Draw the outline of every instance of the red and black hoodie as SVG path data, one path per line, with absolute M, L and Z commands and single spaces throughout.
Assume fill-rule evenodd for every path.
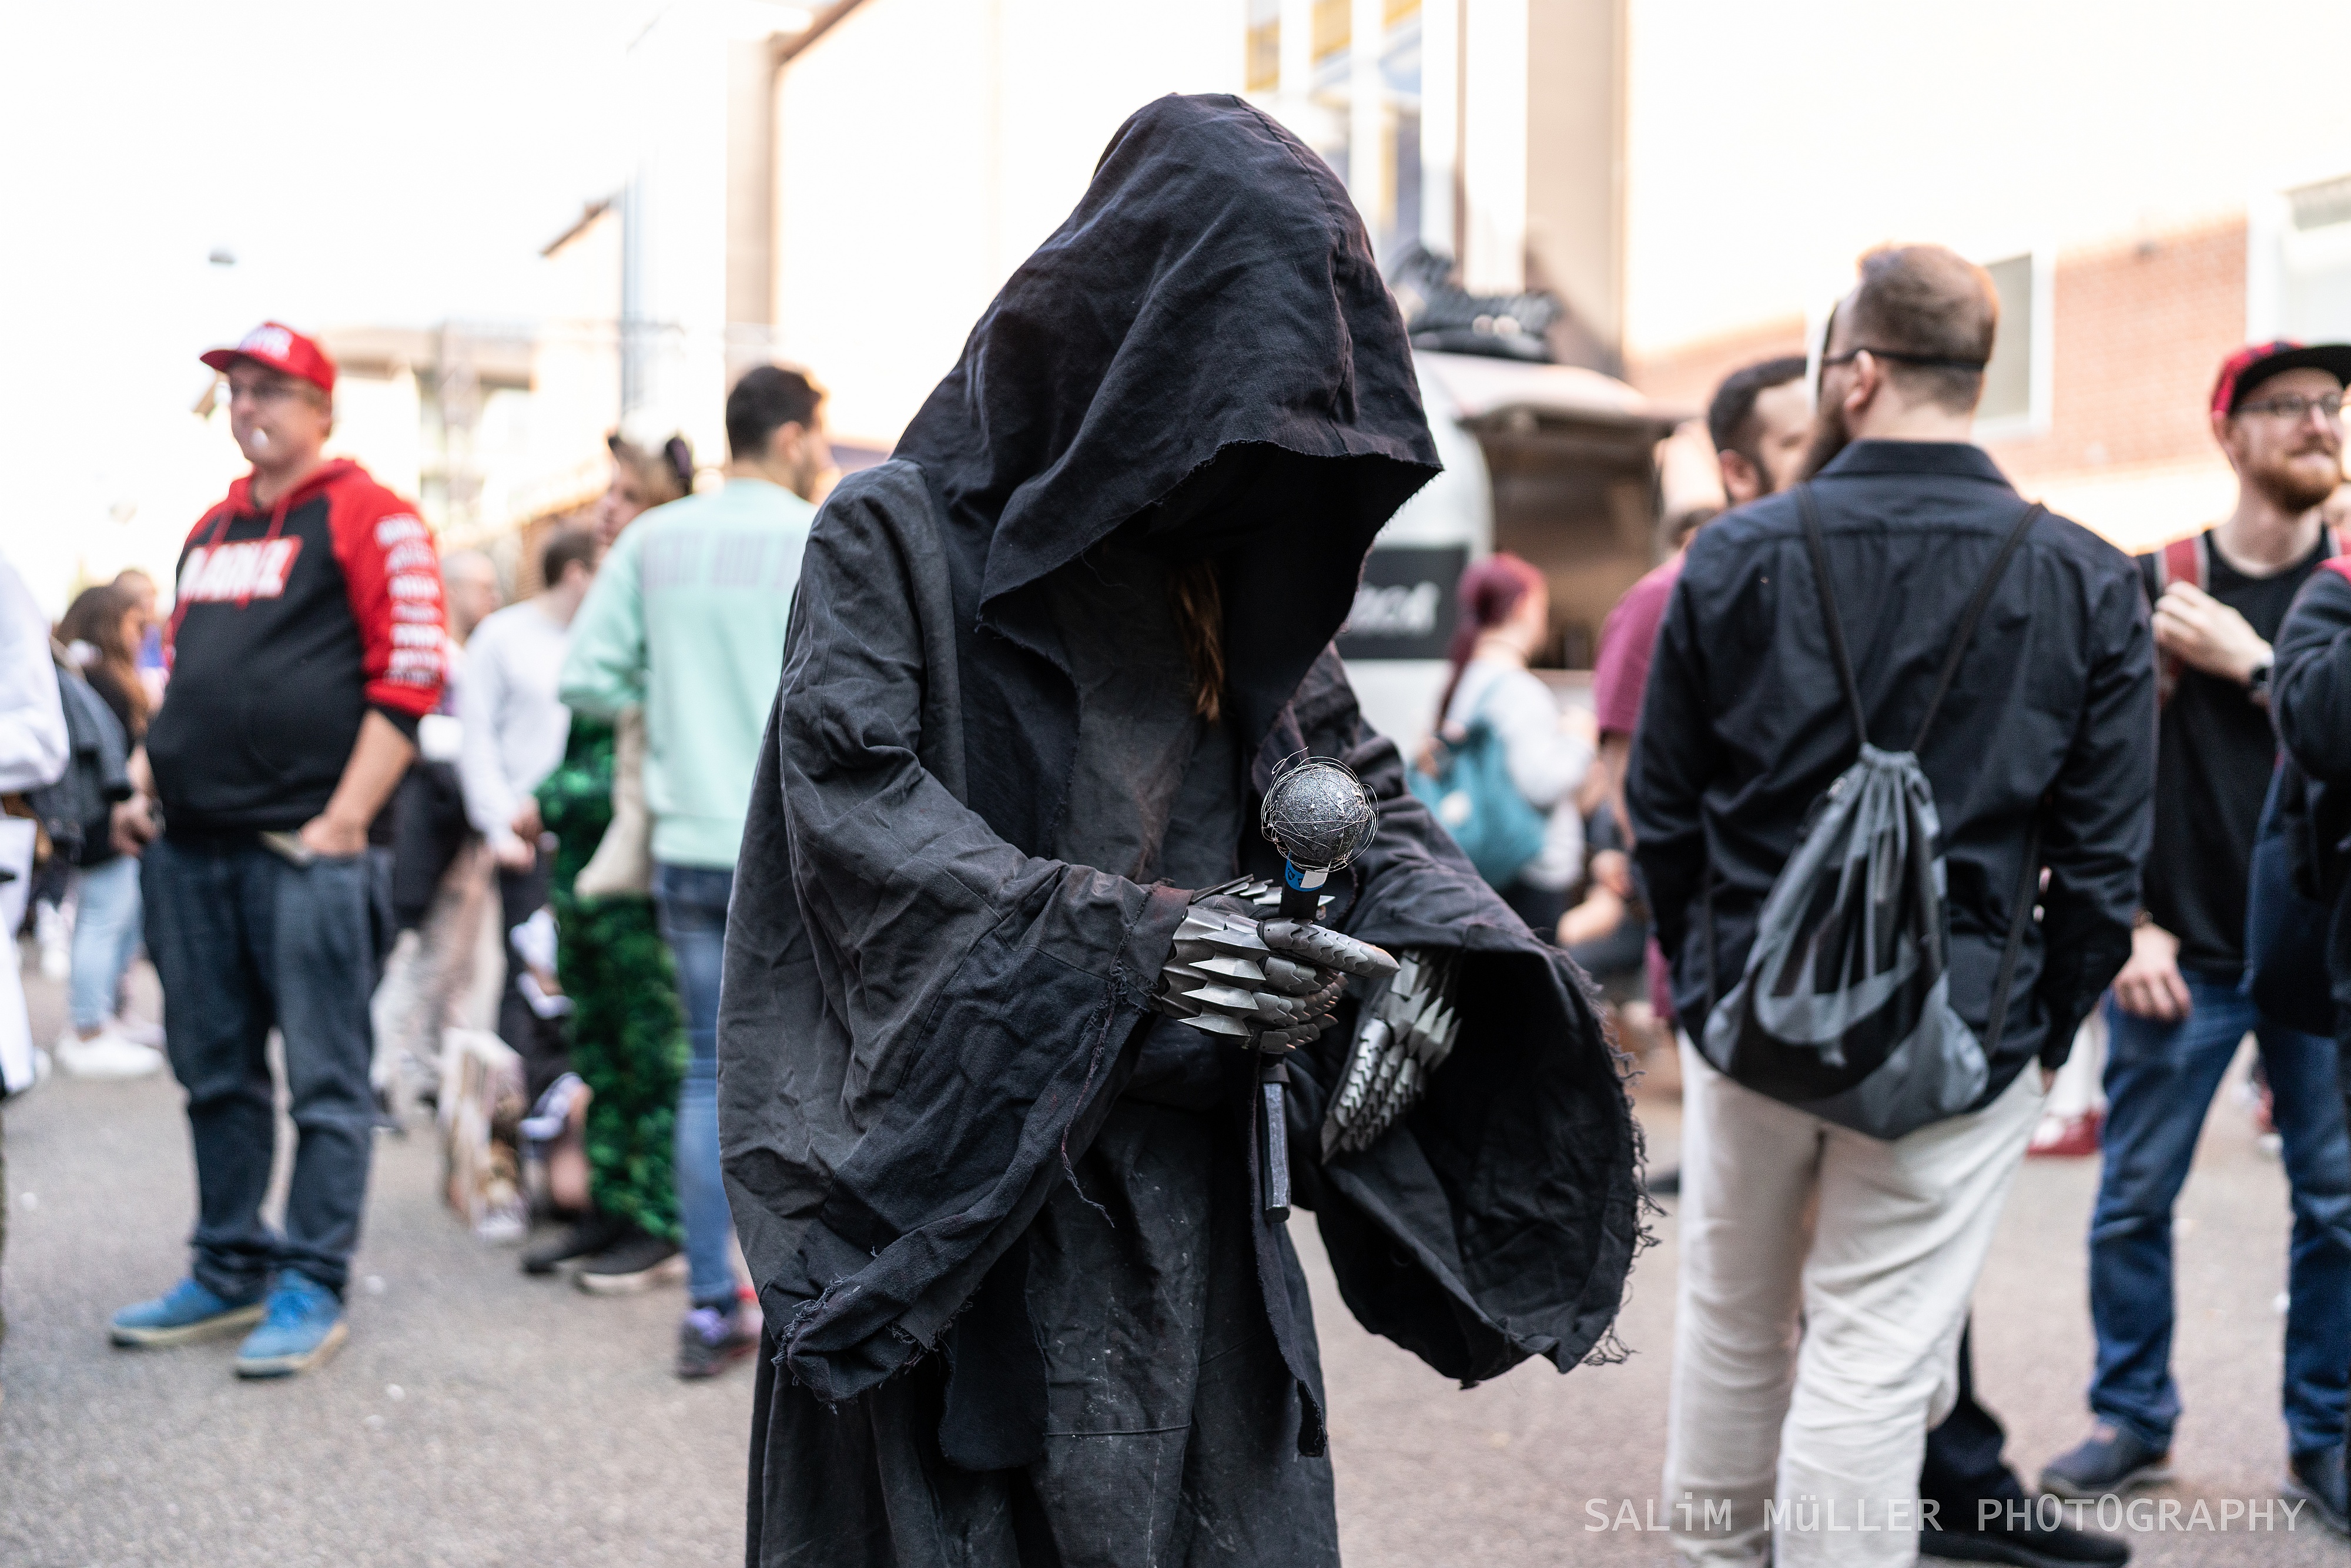
M 340 780 L 367 710 L 377 709 L 410 736 L 442 695 L 445 629 L 437 550 L 413 507 L 372 480 L 355 462 L 329 461 L 265 510 L 255 506 L 247 476 L 192 530 L 181 559 L 166 655 L 171 679 L 145 742 L 171 835 L 198 837 L 297 829 L 323 810 Z

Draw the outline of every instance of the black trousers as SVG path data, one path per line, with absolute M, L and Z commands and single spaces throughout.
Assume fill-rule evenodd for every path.
M 2024 1494 L 2021 1480 L 2002 1458 L 2005 1432 L 1999 1419 L 1975 1399 L 1972 1383 L 1971 1324 L 1963 1333 L 1958 1354 L 1959 1399 L 1949 1415 L 1928 1433 L 1919 1482 L 1920 1500 L 1937 1504 L 1939 1527 L 1949 1531 L 1975 1529 L 1979 1499 L 2020 1500 Z

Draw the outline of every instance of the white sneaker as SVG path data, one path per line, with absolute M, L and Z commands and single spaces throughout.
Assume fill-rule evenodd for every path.
M 39 969 L 45 979 L 62 984 L 69 978 L 72 923 L 57 906 L 40 900 L 36 903 L 34 912 L 35 934 L 39 955 Z
M 69 1027 L 57 1041 L 53 1051 L 58 1067 L 68 1076 L 95 1079 L 131 1079 L 155 1073 L 165 1064 L 163 1055 L 152 1048 L 137 1044 L 108 1030 L 84 1040 Z
M 133 1043 L 161 1051 L 165 1045 L 164 1027 L 160 1023 L 115 1016 L 109 1019 L 104 1027 L 104 1032 L 118 1036 Z

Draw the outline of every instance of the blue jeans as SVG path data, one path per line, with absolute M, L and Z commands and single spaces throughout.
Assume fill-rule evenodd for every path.
M 2245 1032 L 2254 1031 L 2266 1068 L 2293 1208 L 2283 1403 L 2291 1452 L 2301 1453 L 2345 1442 L 2346 1383 L 2351 1381 L 2351 1150 L 2333 1041 L 2286 1028 L 2262 1016 L 2233 981 L 2187 973 L 2192 1010 L 2178 1024 L 2136 1017 L 2107 1002 L 2109 1034 L 2103 1170 L 2090 1234 L 2091 1304 L 2098 1350 L 2088 1400 L 2096 1416 L 2158 1448 L 2168 1448 L 2182 1406 L 2169 1364 L 2174 1320 L 2172 1207 L 2188 1174 L 2207 1109 Z
M 81 871 L 71 954 L 70 1019 L 78 1030 L 97 1031 L 115 1009 L 121 978 L 139 946 L 141 922 L 141 862 L 136 857 L 121 855 Z
M 373 1039 L 369 1006 L 380 963 L 380 870 L 371 855 L 321 859 L 301 870 L 251 841 L 187 844 L 166 838 L 150 845 L 142 857 L 147 944 L 163 989 L 167 1057 L 186 1093 L 200 1197 L 192 1272 L 201 1285 L 234 1301 L 258 1294 L 279 1270 L 293 1269 L 340 1296 L 358 1237 L 371 1156 L 374 1104 L 369 1078 Z M 260 1217 L 276 1155 L 275 1092 L 266 1045 L 273 1026 L 280 1031 L 297 1145 L 281 1239 Z
M 737 1287 L 731 1255 L 732 1219 L 722 1179 L 716 1108 L 716 1032 L 726 915 L 734 874 L 731 868 L 690 867 L 658 863 L 652 886 L 661 930 L 674 955 L 690 1050 L 688 1064 L 680 1087 L 675 1129 L 675 1182 L 689 1270 L 688 1292 L 693 1304 L 728 1307 L 736 1301 Z

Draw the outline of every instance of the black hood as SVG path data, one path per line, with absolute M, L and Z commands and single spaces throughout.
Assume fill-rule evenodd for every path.
M 962 357 L 909 426 L 894 455 L 922 465 L 943 523 L 959 620 L 972 803 L 1008 839 L 1039 853 L 1058 812 L 1074 735 L 1075 707 L 1042 580 L 1123 527 L 1171 558 L 1216 557 L 1223 581 L 1230 707 L 1244 747 L 1253 748 L 1346 617 L 1371 540 L 1399 505 L 1437 471 L 1402 321 L 1344 189 L 1324 162 L 1270 119 L 1235 97 L 1166 97 L 1138 111 L 1113 137 L 1079 207 L 1013 276 L 970 334 Z

